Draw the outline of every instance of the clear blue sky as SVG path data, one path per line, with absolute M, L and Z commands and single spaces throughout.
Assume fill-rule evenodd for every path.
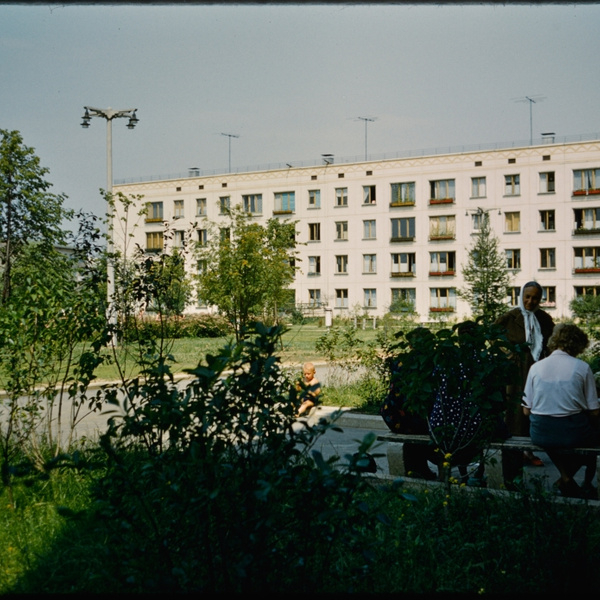
M 364 157 L 365 123 L 357 117 L 377 118 L 368 124 L 368 154 L 530 139 L 529 103 L 514 101 L 531 95 L 545 98 L 532 106 L 534 138 L 549 130 L 560 136 L 599 132 L 600 86 L 597 61 L 600 54 L 600 4 L 467 5 L 355 4 L 248 5 L 122 4 L 118 5 L 0 4 L 0 129 L 19 130 L 50 172 L 52 191 L 69 195 L 67 206 L 103 214 L 105 209 L 98 190 L 106 185 L 106 121 L 95 117 L 87 130 L 80 127 L 84 105 L 114 109 L 138 108 L 139 125 L 131 132 L 122 118 L 113 123 L 114 177 L 119 179 L 187 172 L 188 167 L 228 170 L 228 139 L 222 132 L 241 136 L 230 140 L 232 168 L 317 159 L 323 154 Z

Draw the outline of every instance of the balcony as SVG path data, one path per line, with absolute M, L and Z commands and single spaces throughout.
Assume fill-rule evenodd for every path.
M 455 311 L 455 307 L 430 307 L 429 310 L 430 312 L 445 313 L 451 313 Z
M 600 273 L 600 267 L 581 267 L 579 268 L 574 268 L 574 273 L 577 274 L 593 274 Z
M 391 237 L 390 239 L 390 243 L 408 242 L 412 242 L 415 240 L 415 236 L 408 236 L 404 237 Z
M 286 210 L 281 209 L 283 210 L 273 210 L 273 215 L 287 215 L 294 214 L 294 211 L 290 209 L 284 209 Z
M 437 276 L 441 277 L 448 276 L 455 276 L 455 270 L 447 270 L 445 271 L 431 271 L 429 272 L 429 276 Z
M 600 234 L 600 227 L 592 228 L 579 227 L 574 230 L 573 231 L 573 235 L 577 236 L 594 235 Z
M 390 202 L 389 206 L 392 207 L 410 207 L 415 206 L 415 202 L 416 201 L 412 200 L 411 201 L 399 202 Z
M 454 240 L 455 238 L 455 234 L 432 234 L 429 236 L 429 240 Z
M 429 200 L 429 204 L 431 205 L 446 204 L 453 204 L 455 200 L 454 198 L 430 198 Z
M 415 277 L 415 273 L 410 271 L 408 272 L 392 272 L 390 273 L 390 277 L 395 278 L 408 278 Z
M 574 190 L 573 192 L 573 196 L 579 196 L 596 195 L 600 195 L 600 189 L 585 189 L 581 190 Z

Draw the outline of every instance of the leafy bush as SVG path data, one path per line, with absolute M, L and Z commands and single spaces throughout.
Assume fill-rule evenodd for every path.
M 123 591 L 217 592 L 314 591 L 351 588 L 353 577 L 348 578 L 348 563 L 355 565 L 357 574 L 369 567 L 369 524 L 375 519 L 364 503 L 356 501 L 357 494 L 367 486 L 361 475 L 375 434 L 368 435 L 354 456 L 341 465 L 337 456 L 327 461 L 312 448 L 319 435 L 333 425 L 306 426 L 295 422 L 295 388 L 283 374 L 278 360 L 273 354 L 282 329 L 255 324 L 255 337 L 227 347 L 190 372 L 195 378 L 181 390 L 176 385 L 165 361 L 159 360 L 143 372 L 144 378 L 125 383 L 126 415 L 122 421 L 115 421 L 101 442 L 109 458 L 108 473 L 98 488 L 102 517 L 108 528 L 108 542 L 114 561 L 120 566 Z M 116 403 L 118 389 L 107 393 Z M 347 558 L 339 562 L 340 552 Z
M 217 315 L 188 315 L 181 317 L 170 317 L 148 316 L 144 318 L 128 321 L 128 328 L 124 333 L 125 339 L 130 340 L 138 339 L 143 340 L 193 338 L 210 338 L 223 337 L 233 333 L 233 329 L 224 317 Z

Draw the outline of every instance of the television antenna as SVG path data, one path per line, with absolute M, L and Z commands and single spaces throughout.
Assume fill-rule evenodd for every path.
M 357 117 L 356 121 L 357 120 L 361 120 L 364 121 L 365 125 L 365 162 L 367 159 L 367 128 L 368 122 L 373 122 L 378 118 L 376 117 Z
M 516 102 L 529 102 L 530 120 L 530 145 L 533 145 L 533 139 L 532 116 L 532 105 L 539 102 L 543 101 L 547 97 L 540 95 L 529 95 L 531 96 L 526 96 L 512 99 Z
M 234 138 L 239 138 L 240 136 L 239 134 L 223 133 L 220 134 L 229 138 L 229 143 L 228 141 L 229 149 L 229 172 L 231 172 L 231 139 Z

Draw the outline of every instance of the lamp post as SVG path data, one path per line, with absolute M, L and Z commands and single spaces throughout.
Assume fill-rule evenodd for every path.
M 92 117 L 100 117 L 105 119 L 107 123 L 107 182 L 106 191 L 109 202 L 108 211 L 109 222 L 108 227 L 107 250 L 107 311 L 109 322 L 116 325 L 117 316 L 113 308 L 113 300 L 115 289 L 114 264 L 112 259 L 113 247 L 113 213 L 114 207 L 112 201 L 112 189 L 113 185 L 112 168 L 112 120 L 116 118 L 129 118 L 127 129 L 133 129 L 139 120 L 136 115 L 137 109 L 115 110 L 111 108 L 105 109 L 100 109 L 88 106 L 84 106 L 85 111 L 81 125 L 84 128 L 88 129 Z M 113 332 L 113 343 L 116 344 L 116 333 Z

